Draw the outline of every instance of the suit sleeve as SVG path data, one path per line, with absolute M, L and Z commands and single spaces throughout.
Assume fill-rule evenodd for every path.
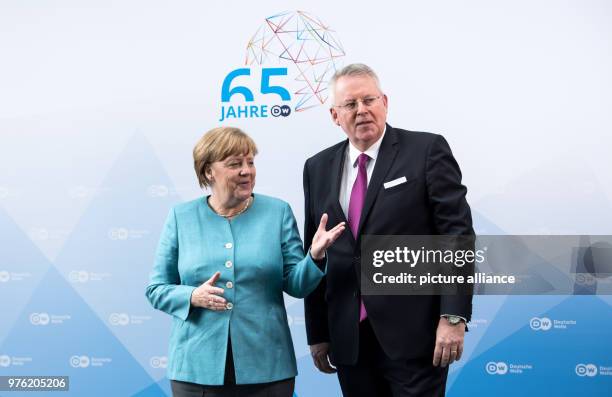
M 283 290 L 293 297 L 299 298 L 303 298 L 314 290 L 321 280 L 325 273 L 318 267 L 309 254 L 305 256 L 298 230 L 296 221 L 290 206 L 286 204 L 283 211 L 282 232 L 281 244 L 283 259 Z
M 454 158 L 447 142 L 442 136 L 437 135 L 429 148 L 426 167 L 426 181 L 430 205 L 437 234 L 444 235 L 453 235 L 474 236 L 472 225 L 471 211 L 466 199 L 467 188 L 461 184 L 462 175 L 458 164 Z M 441 295 L 441 301 L 440 314 L 451 314 L 460 316 L 470 320 L 472 309 L 472 296 L 471 292 L 454 295 Z
M 191 304 L 191 296 L 195 287 L 180 284 L 180 278 L 178 270 L 178 235 L 176 217 L 173 208 L 169 214 L 162 232 L 157 250 L 153 271 L 152 271 L 149 284 L 146 289 L 146 296 L 153 307 L 185 321 L 189 315 Z
M 325 300 L 326 282 L 326 277 L 323 278 L 316 289 L 306 297 L 304 301 L 305 309 L 305 321 L 308 345 L 311 345 L 325 342 L 329 342 L 329 332 L 328 323 L 327 304 Z M 310 189 L 309 166 L 307 161 L 304 166 L 303 181 L 305 208 L 304 243 L 304 251 L 308 251 L 317 228 L 318 224 L 314 218 L 314 214 L 311 207 Z

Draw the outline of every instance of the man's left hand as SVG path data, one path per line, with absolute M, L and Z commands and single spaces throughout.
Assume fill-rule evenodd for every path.
M 461 357 L 463 349 L 465 330 L 466 325 L 463 321 L 455 325 L 451 325 L 445 317 L 440 317 L 439 324 L 436 333 L 436 340 L 433 361 L 433 365 L 445 367 L 455 361 L 458 361 Z

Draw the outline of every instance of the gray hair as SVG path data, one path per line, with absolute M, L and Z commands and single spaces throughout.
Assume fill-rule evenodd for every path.
M 337 82 L 341 77 L 350 76 L 368 76 L 374 79 L 379 90 L 382 91 L 379 79 L 373 69 L 366 65 L 362 63 L 354 63 L 346 66 L 339 70 L 337 70 L 330 80 L 328 86 L 329 96 L 330 102 L 330 107 L 334 107 L 334 103 L 335 87 Z

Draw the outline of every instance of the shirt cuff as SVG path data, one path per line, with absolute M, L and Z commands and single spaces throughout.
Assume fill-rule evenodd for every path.
M 325 270 L 327 262 L 327 253 L 325 250 L 324 254 L 323 258 L 322 258 L 318 260 L 314 259 L 309 248 L 308 254 L 312 260 L 322 272 L 325 272 Z

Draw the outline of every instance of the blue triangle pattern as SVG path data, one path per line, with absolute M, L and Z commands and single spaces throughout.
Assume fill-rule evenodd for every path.
M 66 394 L 77 396 L 128 396 L 154 381 L 126 349 L 98 318 L 92 310 L 54 268 L 50 268 L 24 309 L 4 342 L 0 347 L 0 356 L 8 357 L 8 366 L 2 370 L 5 375 L 61 375 L 70 377 L 70 391 Z M 58 322 L 62 317 L 64 322 Z

